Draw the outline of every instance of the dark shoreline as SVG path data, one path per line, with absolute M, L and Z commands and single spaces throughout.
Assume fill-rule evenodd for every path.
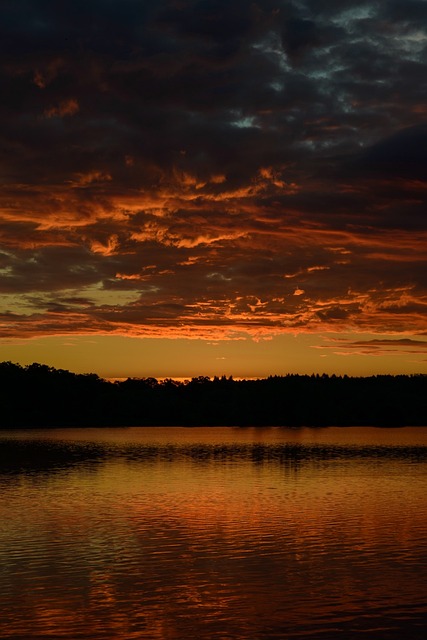
M 234 424 L 143 424 L 122 425 L 118 424 L 110 425 L 103 424 L 91 425 L 68 424 L 62 425 L 29 425 L 12 426 L 0 425 L 0 433 L 8 433 L 17 431 L 28 432 L 61 430 L 61 431 L 81 429 L 86 430 L 93 429 L 97 430 L 110 429 L 155 429 L 159 428 L 166 429 L 218 429 L 222 428 L 233 429 L 291 429 L 295 430 L 304 429 L 310 429 L 319 430 L 332 428 L 347 429 L 364 429 L 397 430 L 410 428 L 419 429 L 427 428 L 427 424 L 401 424 L 397 425 L 351 424 L 339 425 L 341 424 L 319 425 L 302 424 L 297 426 L 284 424 L 269 424 L 265 425 L 255 424 L 244 424 L 240 425 Z
M 2 362 L 0 366 L 0 429 L 83 427 L 177 426 L 292 427 L 364 426 L 379 427 L 427 426 L 427 375 L 420 374 L 395 376 L 387 375 L 364 377 L 316 375 L 296 375 L 276 376 L 255 380 L 236 380 L 226 376 L 211 378 L 202 375 L 184 383 L 168 379 L 160 382 L 154 378 L 131 378 L 118 382 L 107 381 L 94 374 L 78 374 L 35 363 L 25 367 L 9 362 Z

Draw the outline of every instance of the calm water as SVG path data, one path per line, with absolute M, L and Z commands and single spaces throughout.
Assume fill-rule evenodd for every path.
M 5 639 L 197 639 L 259 640 L 308 638 L 329 640 L 426 638 L 427 626 L 427 428 L 402 429 L 338 428 L 320 429 L 136 428 L 126 429 L 0 432 L 0 638 Z

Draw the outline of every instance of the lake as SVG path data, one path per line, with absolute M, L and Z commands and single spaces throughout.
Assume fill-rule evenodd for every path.
M 345 640 L 362 639 L 414 640 L 427 638 L 427 427 L 386 429 L 376 428 L 168 428 L 72 429 L 0 432 L 0 637 L 4 640 L 63 639 L 256 640 L 279 639 Z

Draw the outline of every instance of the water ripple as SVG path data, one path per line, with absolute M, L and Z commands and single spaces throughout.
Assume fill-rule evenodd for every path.
M 331 640 L 372 638 L 420 640 L 425 637 L 427 614 L 425 587 L 427 580 L 427 480 L 426 447 L 418 445 L 258 443 L 144 442 L 87 442 L 35 441 L 2 441 L 4 464 L 0 477 L 0 561 L 0 637 L 5 640 L 63 639 L 68 640 L 211 639 L 260 640 L 309 638 Z

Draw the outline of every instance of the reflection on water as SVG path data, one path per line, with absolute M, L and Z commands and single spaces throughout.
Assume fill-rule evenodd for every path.
M 6 639 L 64 638 L 135 639 L 226 639 L 323 638 L 328 640 L 357 638 L 424 639 L 427 627 L 427 429 L 169 429 L 61 430 L 0 435 L 0 564 L 0 637 Z

